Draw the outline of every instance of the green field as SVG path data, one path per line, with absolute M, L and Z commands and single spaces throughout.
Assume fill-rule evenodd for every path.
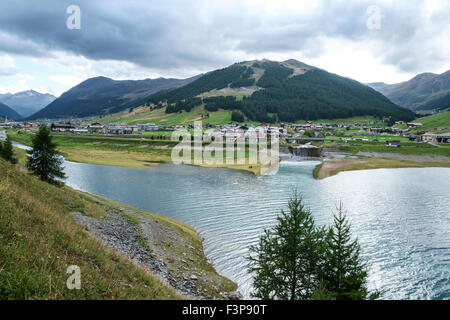
M 232 111 L 226 110 L 221 110 L 214 112 L 205 111 L 203 104 L 188 112 L 175 113 L 169 114 L 165 113 L 165 108 L 149 111 L 148 107 L 141 107 L 137 108 L 131 112 L 126 111 L 100 118 L 95 120 L 103 124 L 112 123 L 126 123 L 130 125 L 134 125 L 144 123 L 154 123 L 158 125 L 168 126 L 179 125 L 186 125 L 191 124 L 195 121 L 202 121 L 214 125 L 222 125 L 230 123 Z M 342 119 L 325 119 L 312 121 L 312 123 L 318 124 L 322 123 L 337 124 L 345 123 L 352 124 L 356 123 L 377 126 L 385 126 L 386 124 L 381 120 L 374 117 L 368 116 L 366 117 L 357 117 Z M 244 121 L 249 125 L 260 125 L 259 121 Z M 306 120 L 302 120 L 295 122 L 298 124 L 305 124 Z M 246 94 L 236 96 L 241 99 Z M 201 116 L 209 113 L 209 117 L 203 117 Z M 208 96 L 214 96 L 214 93 L 208 93 Z
M 244 97 L 246 97 L 251 96 L 253 92 L 242 92 L 240 88 L 230 88 L 226 89 L 230 91 L 226 92 L 220 91 L 215 90 L 215 89 L 204 93 L 197 96 L 204 98 L 208 97 L 227 96 L 235 96 L 237 101 L 242 101 Z M 251 87 L 246 87 L 249 89 L 257 91 L 257 86 L 253 86 Z
M 346 143 L 339 142 L 340 150 L 344 152 L 348 152 L 356 154 L 358 151 L 365 152 L 390 153 L 398 154 L 411 155 L 433 155 L 450 157 L 450 145 L 441 144 L 439 147 L 434 147 L 431 145 L 425 143 L 409 142 L 401 142 L 401 147 L 387 147 L 385 142 L 375 142 L 353 141 L 349 141 Z
M 425 129 L 446 129 L 450 130 L 450 111 L 445 111 L 447 112 L 444 112 L 425 117 L 417 119 L 413 122 L 422 123 L 423 125 L 424 126 L 419 128 L 420 130 Z
M 166 162 L 172 162 L 172 148 L 179 143 L 176 141 L 154 139 L 150 136 L 144 136 L 114 137 L 95 135 L 86 136 L 67 133 L 53 134 L 53 140 L 57 145 L 58 151 L 69 161 L 102 165 L 106 165 L 139 168 L 146 168 Z M 215 167 L 224 167 L 239 170 L 243 170 L 251 172 L 255 174 L 260 174 L 260 168 L 259 164 L 249 164 L 249 146 L 246 144 L 245 154 L 246 164 L 237 164 L 237 162 L 230 164 L 225 163 L 226 157 L 226 152 L 223 152 L 223 164 L 209 165 L 203 164 L 200 166 Z M 14 141 L 30 146 L 31 144 L 31 135 L 26 133 L 20 133 L 15 130 L 8 130 L 8 136 Z M 234 154 L 234 159 L 237 160 L 237 150 Z M 209 142 L 203 142 L 203 146 L 209 144 Z M 194 153 L 192 151 L 191 158 L 193 159 Z M 215 156 L 214 151 L 211 156 Z
M 148 108 L 141 107 L 132 112 L 123 112 L 100 118 L 95 120 L 103 124 L 112 123 L 126 123 L 130 125 L 134 125 L 144 123 L 154 123 L 158 125 L 168 126 L 179 125 L 186 125 L 191 124 L 195 121 L 201 121 L 215 125 L 227 124 L 227 123 L 231 122 L 231 111 L 223 110 L 212 112 L 205 111 L 203 106 L 199 106 L 188 112 L 175 113 L 169 114 L 165 113 L 165 108 L 149 111 Z M 207 114 L 209 114 L 209 117 L 201 117 Z
M 353 124 L 357 123 L 362 124 L 368 124 L 372 123 L 373 126 L 384 126 L 385 124 L 383 121 L 377 118 L 370 116 L 367 116 L 363 117 L 357 117 L 338 119 L 323 119 L 311 121 L 314 124 L 319 124 L 323 123 L 330 124 Z M 300 120 L 295 123 L 298 124 L 305 124 L 307 120 Z

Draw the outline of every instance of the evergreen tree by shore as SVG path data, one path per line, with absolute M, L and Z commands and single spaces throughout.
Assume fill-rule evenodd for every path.
M 316 226 L 311 211 L 305 208 L 301 196 L 295 193 L 288 202 L 289 212 L 281 211 L 277 224 L 272 230 L 265 230 L 258 243 L 250 248 L 250 254 L 247 258 L 250 263 L 250 271 L 254 276 L 254 288 L 253 297 L 266 300 L 308 300 L 312 299 L 327 300 L 351 300 L 372 299 L 377 297 L 377 293 L 369 293 L 367 286 L 367 267 L 362 261 L 360 255 L 360 248 L 357 239 L 352 240 L 349 222 L 345 216 L 342 204 L 338 205 L 337 212 L 334 216 L 334 223 L 328 228 Z
M 63 160 L 56 150 L 56 145 L 52 140 L 49 128 L 43 124 L 40 128 L 38 133 L 32 139 L 32 149 L 26 152 L 29 154 L 27 165 L 28 168 L 31 173 L 37 176 L 43 181 L 51 183 L 55 183 L 66 178 L 62 166 Z

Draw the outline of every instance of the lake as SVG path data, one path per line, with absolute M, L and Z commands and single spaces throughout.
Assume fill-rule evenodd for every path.
M 95 194 L 145 210 L 161 214 L 185 223 L 195 228 L 204 241 L 204 251 L 218 272 L 237 282 L 242 293 L 248 298 L 251 288 L 251 277 L 247 272 L 246 256 L 250 245 L 256 243 L 264 228 L 272 227 L 281 209 L 286 209 L 288 199 L 294 189 L 302 193 L 306 204 L 312 211 L 317 223 L 328 224 L 332 221 L 332 213 L 339 201 L 343 202 L 352 225 L 353 234 L 360 240 L 363 257 L 370 267 L 369 288 L 383 290 L 382 299 L 450 299 L 450 168 L 385 169 L 344 172 L 324 180 L 313 180 L 312 171 L 317 162 L 306 161 L 302 162 L 282 162 L 276 175 L 257 177 L 249 173 L 223 169 L 163 164 L 150 169 L 137 169 L 103 166 L 66 162 L 67 184 L 72 187 Z
M 92 193 L 145 210 L 161 214 L 185 223 L 195 228 L 203 240 L 205 254 L 219 273 L 239 283 L 239 290 L 248 298 L 251 290 L 251 277 L 247 272 L 247 263 L 244 258 L 248 253 L 248 246 L 256 243 L 264 228 L 272 227 L 281 209 L 286 209 L 288 199 L 294 189 L 302 193 L 306 205 L 311 209 L 318 224 L 329 224 L 332 220 L 332 213 L 339 201 L 343 202 L 355 236 L 359 239 L 363 257 L 369 266 L 369 288 L 382 290 L 381 299 L 450 299 L 450 168 L 422 168 L 384 169 L 344 172 L 323 180 L 315 180 L 312 176 L 313 167 L 319 162 L 310 161 L 298 162 L 282 162 L 276 175 L 257 177 L 250 173 L 226 169 L 208 168 L 169 164 L 164 164 L 147 169 L 137 169 L 76 163 L 65 161 L 67 184 L 74 188 Z

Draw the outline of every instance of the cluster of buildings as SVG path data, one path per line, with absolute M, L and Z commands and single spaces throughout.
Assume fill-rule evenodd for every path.
M 435 143 L 450 143 L 450 132 L 438 134 L 435 134 L 430 132 L 422 135 L 421 136 L 421 140 L 422 142 Z
M 450 133 L 442 133 L 438 134 L 432 133 L 418 134 L 412 134 L 424 125 L 421 123 L 404 123 L 403 121 L 399 121 L 394 123 L 397 125 L 405 125 L 401 127 L 396 126 L 386 127 L 375 126 L 375 122 L 370 122 L 366 124 L 355 123 L 349 124 L 345 123 L 337 124 L 329 124 L 325 123 L 319 124 L 313 124 L 311 121 L 304 124 L 300 124 L 289 125 L 290 128 L 297 133 L 287 138 L 287 140 L 294 141 L 302 141 L 306 140 L 313 141 L 333 141 L 337 139 L 323 138 L 323 136 L 338 136 L 338 132 L 347 137 L 350 136 L 362 136 L 373 137 L 383 135 L 395 136 L 407 138 L 411 141 L 437 143 L 450 143 Z M 313 131 L 316 138 L 303 138 L 300 136 L 308 130 Z M 400 145 L 400 141 L 394 139 L 388 146 L 398 147 Z M 347 140 L 356 140 L 369 141 L 369 139 L 359 138 L 355 139 L 344 139 Z M 345 132 L 350 130 L 354 131 L 349 134 Z M 322 138 L 318 138 L 319 134 Z
M 204 136 L 220 135 L 224 141 L 240 141 L 244 139 L 247 143 L 271 137 L 275 134 L 288 143 L 301 143 L 315 141 L 337 141 L 339 137 L 345 137 L 345 140 L 352 140 L 352 136 L 375 136 L 384 135 L 405 137 L 413 141 L 432 143 L 450 143 L 450 132 L 437 134 L 431 132 L 420 135 L 411 134 L 411 131 L 416 133 L 418 128 L 422 127 L 422 123 L 411 123 L 395 122 L 396 125 L 407 125 L 402 128 L 397 126 L 387 127 L 376 126 L 376 122 L 360 123 L 313 123 L 309 121 L 303 124 L 282 124 L 278 127 L 263 123 L 258 125 L 233 124 L 217 125 L 206 124 L 200 129 L 204 129 Z M 147 123 L 132 125 L 120 123 L 103 124 L 96 122 L 89 124 L 84 124 L 71 121 L 72 122 L 60 123 L 50 122 L 45 124 L 49 126 L 53 132 L 69 132 L 75 134 L 128 135 L 159 131 L 168 132 L 182 129 L 187 130 L 196 129 L 196 124 L 167 126 L 163 126 L 152 123 Z M 0 124 L 0 129 L 17 128 L 38 128 L 43 122 L 26 122 L 6 121 Z M 399 146 L 399 141 L 393 140 L 392 146 Z M 314 135 L 305 136 L 307 130 Z M 353 140 L 369 140 L 356 137 Z M 165 133 L 162 138 L 169 137 Z
M 107 124 L 93 123 L 89 125 L 79 125 L 68 123 L 52 123 L 50 127 L 53 132 L 68 132 L 76 134 L 96 134 L 94 133 L 109 135 L 127 135 L 136 134 L 141 132 L 162 131 L 173 131 L 182 129 L 187 130 L 196 129 L 195 125 L 190 125 L 162 126 L 151 123 L 132 125 L 115 123 L 111 124 Z M 275 134 L 278 136 L 286 136 L 286 129 L 281 127 L 273 127 L 266 124 L 262 124 L 257 126 L 251 126 L 230 124 L 224 125 L 207 125 L 200 129 L 213 129 L 204 131 L 204 136 L 215 136 L 220 135 L 226 141 L 239 141 L 244 138 L 246 142 L 251 141 L 257 141 Z
M 110 124 L 101 124 L 97 122 L 87 125 L 80 125 L 68 123 L 53 123 L 49 126 L 53 132 L 68 132 L 76 134 L 92 134 L 99 133 L 97 134 L 120 135 L 126 135 L 133 134 L 139 132 L 152 131 L 156 131 L 161 130 L 161 126 L 152 123 L 144 124 L 132 125 L 116 123 Z
M 37 128 L 41 125 L 39 123 L 33 122 L 20 122 L 12 120 L 8 120 L 6 117 L 4 122 L 0 122 L 0 129 L 22 128 Z
M 243 141 L 248 142 L 258 142 L 259 140 L 263 140 L 273 138 L 271 137 L 283 138 L 287 136 L 287 130 L 283 127 L 277 127 L 271 126 L 267 124 L 261 124 L 256 126 L 244 125 L 229 124 L 225 125 L 207 126 L 206 129 L 213 129 L 211 130 L 206 130 L 203 136 L 215 136 L 220 135 L 224 141 L 231 142 Z

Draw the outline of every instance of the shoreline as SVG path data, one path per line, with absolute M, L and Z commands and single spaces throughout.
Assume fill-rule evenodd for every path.
M 234 300 L 242 298 L 240 293 L 236 291 L 238 287 L 236 283 L 217 272 L 204 253 L 202 239 L 193 228 L 185 224 L 165 216 L 142 210 L 80 190 L 64 185 L 63 189 L 71 195 L 75 193 L 96 208 L 94 215 L 77 210 L 68 213 L 91 237 L 101 242 L 108 248 L 114 251 L 147 272 L 173 290 L 180 296 L 189 299 L 205 299 Z M 35 179 L 26 173 L 24 166 L 26 152 L 22 149 L 15 147 L 19 162 L 16 168 L 26 174 L 31 179 Z
M 450 168 L 450 162 L 432 161 L 415 161 L 410 158 L 395 158 L 385 157 L 388 155 L 378 156 L 376 154 L 369 156 L 353 156 L 350 158 L 346 157 L 332 158 L 326 158 L 319 164 L 315 166 L 313 173 L 314 179 L 324 179 L 338 174 L 339 172 L 365 170 L 389 168 L 416 168 L 439 167 Z
M 84 215 L 78 212 L 71 212 L 71 215 L 77 223 L 84 227 L 90 235 L 135 263 L 174 290 L 181 296 L 188 299 L 202 300 L 207 299 L 235 299 L 240 295 L 237 291 L 237 284 L 218 273 L 204 254 L 202 240 L 198 234 L 192 227 L 162 215 L 141 210 L 89 193 L 71 188 L 66 186 L 91 201 L 106 208 L 107 215 L 101 219 Z
M 121 150 L 115 149 L 95 148 L 96 143 L 85 144 L 69 146 L 63 145 L 58 145 L 58 151 L 67 161 L 99 165 L 123 167 L 141 169 L 146 169 L 164 163 L 168 163 L 172 162 L 171 155 L 171 150 L 168 145 L 171 141 L 161 141 L 162 146 L 156 145 L 150 146 L 151 142 L 142 142 L 146 144 L 141 145 L 134 149 L 128 150 L 127 149 Z M 226 168 L 236 170 L 249 172 L 257 176 L 261 175 L 261 168 L 260 164 L 253 165 L 249 164 L 227 164 L 225 158 L 222 164 L 199 164 L 191 163 L 186 165 L 214 168 Z M 26 134 L 21 135 L 17 134 L 13 134 L 12 141 L 26 146 L 30 146 L 30 142 Z M 113 144 L 114 147 L 121 147 Z

